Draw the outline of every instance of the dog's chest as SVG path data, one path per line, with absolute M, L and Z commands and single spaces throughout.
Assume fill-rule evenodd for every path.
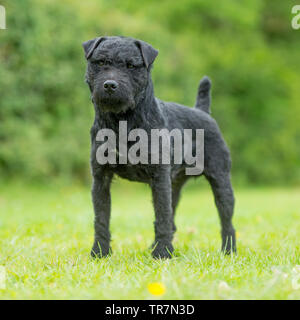
M 142 182 L 146 183 L 150 181 L 151 179 L 152 174 L 150 169 L 149 166 L 139 164 L 135 165 L 128 164 L 124 165 L 120 164 L 115 164 L 117 165 L 109 165 L 109 169 L 116 174 L 122 178 L 132 181 Z

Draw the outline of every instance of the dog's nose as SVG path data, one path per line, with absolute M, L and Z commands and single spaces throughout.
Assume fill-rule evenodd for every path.
M 110 93 L 114 92 L 117 88 L 118 87 L 118 83 L 116 81 L 112 80 L 108 80 L 104 82 L 103 87 L 104 85 L 104 90 Z

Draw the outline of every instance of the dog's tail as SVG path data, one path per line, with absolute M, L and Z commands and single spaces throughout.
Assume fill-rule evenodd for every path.
M 210 114 L 211 95 L 210 93 L 211 85 L 211 81 L 208 76 L 204 76 L 201 80 L 199 84 L 197 97 L 196 101 L 195 108 L 199 109 L 205 112 Z

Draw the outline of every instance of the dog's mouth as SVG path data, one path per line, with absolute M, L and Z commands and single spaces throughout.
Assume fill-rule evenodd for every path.
M 120 113 L 125 112 L 129 109 L 134 109 L 135 105 L 135 103 L 134 99 L 128 98 L 130 97 L 124 99 L 116 96 L 102 95 L 97 99 L 97 105 L 103 112 L 107 112 Z
M 114 100 L 103 98 L 105 99 L 100 99 L 99 104 L 100 109 L 106 112 L 121 113 L 126 111 L 129 109 L 133 109 L 135 105 L 133 101 L 127 100 L 114 99 Z

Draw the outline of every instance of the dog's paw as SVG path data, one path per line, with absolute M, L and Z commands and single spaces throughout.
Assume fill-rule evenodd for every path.
M 165 243 L 157 242 L 152 245 L 154 249 L 153 248 L 152 254 L 153 258 L 158 259 L 168 259 L 172 258 L 172 256 L 174 249 L 171 243 Z
M 91 252 L 91 256 L 94 258 L 101 258 L 106 257 L 110 255 L 111 255 L 112 251 L 110 246 L 108 245 L 101 244 L 98 242 L 94 244 L 92 249 Z
M 235 254 L 236 252 L 236 241 L 235 234 L 234 232 L 230 234 L 222 237 L 222 247 L 221 249 L 224 254 L 227 255 Z
M 229 255 L 236 254 L 237 252 L 236 247 L 222 247 L 222 248 L 221 250 L 224 255 Z

